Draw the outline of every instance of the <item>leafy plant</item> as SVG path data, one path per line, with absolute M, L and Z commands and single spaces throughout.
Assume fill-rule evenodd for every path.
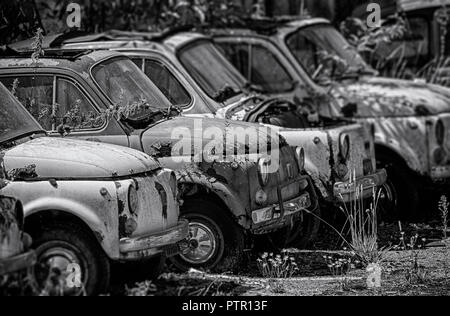
M 270 253 L 263 253 L 257 261 L 257 265 L 260 272 L 263 277 L 272 279 L 275 278 L 279 279 L 282 278 L 290 278 L 296 274 L 299 270 L 298 266 L 295 259 L 287 250 L 283 250 L 281 254 L 277 255 Z
M 339 284 L 342 290 L 349 290 L 349 280 L 347 277 L 348 273 L 355 267 L 355 264 L 361 263 L 357 260 L 353 264 L 352 258 L 339 258 L 332 256 L 323 256 L 324 259 L 331 274 L 339 280 Z

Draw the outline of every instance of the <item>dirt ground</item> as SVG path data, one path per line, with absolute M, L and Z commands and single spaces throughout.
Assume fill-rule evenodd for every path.
M 292 255 L 300 269 L 291 279 L 272 279 L 262 278 L 256 265 L 256 260 L 238 275 L 213 275 L 195 271 L 186 274 L 166 273 L 158 280 L 154 282 L 144 282 L 133 285 L 115 287 L 110 295 L 165 296 L 446 296 L 450 295 L 450 241 L 443 242 L 438 240 L 439 230 L 429 225 L 410 225 L 403 229 L 409 233 L 417 233 L 423 238 L 427 238 L 428 247 L 418 251 L 418 265 L 417 270 L 413 270 L 414 262 L 411 256 L 412 251 L 393 251 L 387 252 L 383 261 L 382 286 L 380 290 L 372 291 L 367 289 L 366 282 L 367 272 L 361 267 L 355 267 L 345 275 L 332 275 L 323 256 L 331 256 L 335 258 L 346 257 L 348 253 L 329 249 L 339 249 L 339 244 L 330 232 L 326 230 L 322 231 L 323 235 L 328 236 L 328 240 L 322 236 L 321 241 L 308 251 L 293 251 Z M 380 235 L 385 244 L 391 244 L 397 237 L 395 226 L 386 226 L 381 230 Z

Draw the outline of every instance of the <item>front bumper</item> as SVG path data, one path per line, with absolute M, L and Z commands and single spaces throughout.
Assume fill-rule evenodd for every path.
M 289 182 L 284 185 L 277 187 L 279 203 L 262 209 L 256 210 L 252 212 L 252 220 L 253 224 L 251 232 L 256 235 L 261 235 L 271 233 L 287 226 L 292 225 L 301 218 L 303 211 L 306 211 L 315 213 L 319 206 L 318 199 L 311 180 L 308 176 L 301 176 L 296 179 Z M 294 199 L 287 201 L 283 201 L 281 192 L 283 187 L 288 186 L 294 183 L 305 180 L 308 182 L 308 187 L 302 194 Z
M 334 189 L 334 195 L 340 202 L 347 203 L 354 201 L 357 189 L 363 187 L 363 194 L 362 198 L 365 199 L 373 196 L 373 191 L 387 182 L 387 173 L 385 169 L 381 169 L 374 174 L 360 178 L 356 179 L 356 182 L 351 183 L 341 182 L 335 184 Z
M 189 222 L 186 220 L 180 220 L 177 226 L 165 231 L 147 236 L 132 238 L 125 238 L 120 241 L 120 248 L 121 260 L 137 260 L 154 256 L 159 254 L 164 253 L 168 256 L 173 256 L 179 253 L 180 249 L 180 245 L 189 236 Z

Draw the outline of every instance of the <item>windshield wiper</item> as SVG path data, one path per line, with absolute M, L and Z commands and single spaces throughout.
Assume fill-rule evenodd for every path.
M 224 102 L 237 95 L 241 93 L 242 93 L 242 91 L 237 89 L 233 89 L 231 86 L 227 85 L 226 86 L 217 92 L 213 97 L 214 100 L 218 102 Z
M 250 82 L 246 82 L 244 89 L 250 91 L 250 92 L 254 92 L 263 94 L 265 91 L 262 86 L 254 84 Z

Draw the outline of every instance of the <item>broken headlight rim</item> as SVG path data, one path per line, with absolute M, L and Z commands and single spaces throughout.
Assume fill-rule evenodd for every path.
M 305 168 L 305 152 L 303 148 L 299 147 L 297 147 L 296 150 L 296 157 L 299 169 L 299 172 L 303 172 Z
M 130 185 L 128 192 L 128 203 L 129 211 L 131 214 L 135 214 L 138 212 L 139 208 L 139 199 L 138 194 L 136 188 L 132 185 Z
M 439 119 L 436 124 L 435 134 L 436 138 L 436 140 L 439 146 L 443 146 L 445 139 L 445 126 L 442 120 L 440 119 Z
M 271 159 L 269 158 L 260 158 L 258 162 L 258 178 L 261 186 L 263 186 L 263 187 L 267 185 L 269 181 L 269 166 L 271 162 Z
M 350 139 L 349 135 L 345 134 L 342 134 L 340 138 L 340 153 L 343 159 L 347 160 L 349 158 L 350 150 Z

